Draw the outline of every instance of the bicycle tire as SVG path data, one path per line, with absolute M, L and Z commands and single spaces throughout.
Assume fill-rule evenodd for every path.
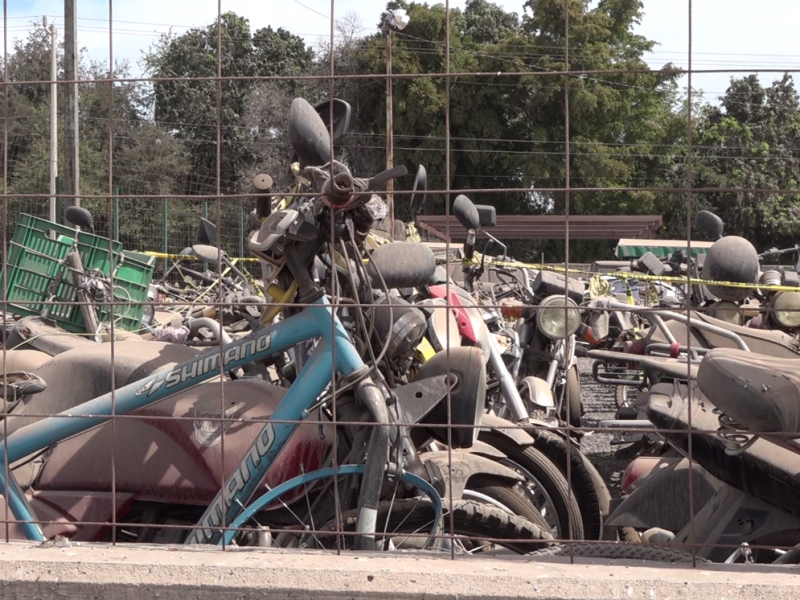
M 479 435 L 480 440 L 491 445 L 506 455 L 508 462 L 518 465 L 522 470 L 527 471 L 546 492 L 552 502 L 557 519 L 557 536 L 562 539 L 584 539 L 585 534 L 581 510 L 575 493 L 570 493 L 567 481 L 560 469 L 545 454 L 534 447 L 522 447 L 501 433 L 490 430 L 482 430 Z
M 450 511 L 445 501 L 445 514 L 443 520 L 443 527 L 437 535 L 450 535 L 451 517 L 453 525 L 453 535 L 484 540 L 504 540 L 495 542 L 504 548 L 520 554 L 526 554 L 541 548 L 552 541 L 552 536 L 531 522 L 497 508 L 476 502 L 461 500 L 455 502 L 456 506 Z M 430 501 L 417 499 L 404 499 L 392 503 L 383 501 L 378 509 L 378 530 L 375 538 L 379 543 L 385 529 L 395 536 L 412 533 L 427 528 L 434 518 L 435 511 Z M 339 522 L 344 532 L 355 532 L 358 516 L 358 510 L 351 510 L 342 514 Z M 340 537 L 341 548 L 352 545 L 353 536 Z M 323 537 L 326 546 L 335 547 L 336 535 Z M 322 531 L 335 531 L 336 523 L 333 521 L 323 526 Z
M 693 559 L 691 554 L 659 546 L 653 546 L 645 544 L 581 544 L 558 544 L 531 552 L 532 556 L 574 557 L 619 560 L 637 560 L 672 563 L 692 563 Z M 710 563 L 707 559 L 697 556 L 694 560 L 698 563 Z

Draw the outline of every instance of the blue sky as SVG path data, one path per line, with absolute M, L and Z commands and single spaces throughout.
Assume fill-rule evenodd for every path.
M 800 48 L 796 42 L 796 30 L 800 21 L 800 3 L 796 0 L 693 0 L 694 24 L 693 60 L 695 69 L 730 69 L 749 68 L 800 69 Z M 114 20 L 114 55 L 116 59 L 126 58 L 135 66 L 141 54 L 159 34 L 170 29 L 179 33 L 192 26 L 207 24 L 217 16 L 217 0 L 115 0 L 113 4 Z M 305 37 L 309 43 L 316 44 L 321 37 L 329 35 L 331 0 L 222 0 L 222 11 L 231 10 L 249 18 L 253 27 L 284 27 Z M 687 30 L 688 0 L 645 0 L 645 17 L 638 32 L 661 43 L 647 61 L 657 68 L 667 62 L 687 67 Z M 100 0 L 78 0 L 79 41 L 95 60 L 108 60 L 108 2 Z M 24 37 L 31 21 L 47 14 L 62 31 L 63 0 L 8 0 L 9 38 Z M 335 0 L 336 19 L 349 13 L 357 15 L 366 33 L 372 30 L 385 3 L 379 0 Z M 703 89 L 708 99 L 713 99 L 727 88 L 731 73 L 694 76 L 694 86 Z M 495 0 L 506 9 L 521 13 L 523 0 Z M 777 73 L 760 76 L 765 84 L 781 76 Z M 453 0 L 450 6 L 463 6 L 463 0 Z

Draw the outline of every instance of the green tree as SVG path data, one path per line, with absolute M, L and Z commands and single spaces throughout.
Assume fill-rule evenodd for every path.
M 787 74 L 765 89 L 755 75 L 733 80 L 718 106 L 706 107 L 699 120 L 693 153 L 693 184 L 698 187 L 732 188 L 739 191 L 723 191 L 698 195 L 697 209 L 710 208 L 725 220 L 726 233 L 740 235 L 749 239 L 760 249 L 797 244 L 797 232 L 800 219 L 800 196 L 791 193 L 750 191 L 755 189 L 796 190 L 800 187 L 800 101 L 791 76 Z
M 109 195 L 109 123 L 111 123 L 111 147 L 113 151 L 112 188 L 119 188 L 122 194 L 171 195 L 181 191 L 190 166 L 182 146 L 165 130 L 146 118 L 144 111 L 144 88 L 136 83 L 115 83 L 112 101 L 107 64 L 90 62 L 83 51 L 80 56 L 79 77 L 89 82 L 79 85 L 79 104 L 81 191 L 84 196 Z M 18 41 L 8 59 L 10 81 L 42 81 L 42 83 L 8 86 L 9 102 L 9 192 L 12 196 L 9 203 L 10 227 L 14 224 L 19 213 L 24 212 L 43 217 L 47 215 L 49 188 L 50 36 L 41 24 L 34 23 L 28 38 Z M 147 249 L 151 229 L 145 225 L 151 213 L 146 201 L 122 200 L 120 204 L 120 232 L 123 243 L 130 248 Z M 84 198 L 82 204 L 91 210 L 101 233 L 107 234 L 109 203 L 105 200 Z M 59 86 L 60 128 L 59 165 L 64 166 L 65 86 Z M 113 77 L 120 78 L 130 77 L 127 65 L 115 66 Z M 37 197 L 14 198 L 13 194 L 41 194 Z
M 565 186 L 565 127 L 564 68 L 620 71 L 602 76 L 574 76 L 570 78 L 571 187 L 654 187 L 674 168 L 677 147 L 682 147 L 686 132 L 675 109 L 678 97 L 675 77 L 668 72 L 630 73 L 648 68 L 643 57 L 655 44 L 632 31 L 643 15 L 640 0 L 571 1 L 570 8 L 570 61 L 565 65 L 564 0 L 528 0 L 522 20 L 486 0 L 470 0 L 463 11 L 453 10 L 450 16 L 450 72 L 498 73 L 495 77 L 461 75 L 452 79 L 450 92 L 451 186 L 454 190 L 520 188 L 531 192 L 474 194 L 473 200 L 495 205 L 500 213 L 561 213 L 564 209 L 564 195 L 540 190 Z M 436 76 L 394 80 L 395 163 L 426 164 L 434 187 L 444 187 L 445 81 Z M 412 20 L 404 31 L 394 33 L 393 72 L 405 74 L 433 74 L 445 72 L 445 6 L 390 1 L 388 8 L 404 7 Z M 660 210 L 667 200 L 652 192 L 583 192 L 571 194 L 571 214 L 651 213 Z M 371 137 L 360 146 L 374 153 L 385 130 L 383 81 L 360 82 L 351 96 L 360 109 L 355 115 L 358 131 Z M 347 66 L 356 72 L 377 74 L 385 71 L 385 33 L 363 39 Z M 606 246 L 575 247 L 585 254 L 609 251 Z M 536 256 L 543 246 L 526 246 L 519 249 Z M 563 253 L 556 243 L 545 247 L 552 253 Z M 523 73 L 504 77 L 503 72 Z M 440 198 L 436 210 L 444 209 Z
M 203 28 L 194 28 L 179 36 L 163 35 L 143 58 L 148 74 L 165 80 L 154 82 L 151 100 L 156 122 L 171 130 L 176 138 L 184 143 L 190 156 L 194 185 L 188 192 L 198 188 L 213 192 L 217 175 L 217 126 L 220 130 L 219 159 L 222 192 L 234 191 L 243 172 L 249 171 L 254 162 L 253 145 L 254 130 L 241 124 L 258 77 L 300 74 L 311 62 L 313 55 L 301 38 L 281 29 L 263 28 L 251 33 L 249 20 L 229 12 L 222 15 L 220 27 L 215 23 Z M 220 68 L 222 77 L 234 78 L 218 82 L 212 79 L 218 75 L 218 39 L 221 47 Z M 220 91 L 219 115 L 217 104 L 217 85 Z

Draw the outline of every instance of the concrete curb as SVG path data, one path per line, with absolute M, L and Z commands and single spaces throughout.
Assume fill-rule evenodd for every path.
M 0 545 L 0 597 L 10 600 L 91 599 L 129 600 L 149 598 L 164 600 L 226 600 L 363 599 L 454 600 L 485 599 L 508 600 L 526 598 L 541 600 L 737 600 L 741 599 L 796 600 L 800 594 L 800 570 L 790 567 L 750 567 L 718 565 L 694 569 L 670 565 L 644 566 L 642 561 L 615 562 L 582 560 L 573 566 L 563 559 L 532 560 L 528 557 L 462 558 L 452 561 L 448 556 L 422 555 L 330 554 L 240 549 L 223 552 L 172 547 L 143 547 L 95 545 L 56 548 L 13 543 Z

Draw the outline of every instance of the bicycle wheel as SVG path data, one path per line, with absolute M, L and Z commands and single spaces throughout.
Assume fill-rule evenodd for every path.
M 429 533 L 436 518 L 434 509 L 430 501 L 422 499 L 407 499 L 394 502 L 382 502 L 378 509 L 377 530 L 375 536 L 377 549 L 398 551 L 421 550 L 450 552 L 453 548 L 458 554 L 473 554 L 490 551 L 500 548 L 521 554 L 540 549 L 552 539 L 551 535 L 527 520 L 486 504 L 464 500 L 454 502 L 455 506 L 450 510 L 446 502 L 442 525 L 434 538 Z M 329 522 L 316 537 L 328 547 L 333 548 L 339 544 L 340 549 L 353 549 L 355 537 L 347 534 L 355 531 L 358 513 L 355 509 L 343 514 L 339 521 L 343 533 L 336 535 L 336 522 Z M 333 532 L 327 535 L 324 531 Z
M 501 463 L 522 474 L 526 479 L 525 491 L 553 531 L 556 539 L 584 539 L 584 525 L 579 505 L 574 491 L 570 493 L 569 486 L 563 474 L 551 460 L 536 448 L 530 447 L 522 447 L 498 432 L 488 430 L 479 432 L 479 440 L 491 445 L 505 454 L 506 459 L 498 459 Z

